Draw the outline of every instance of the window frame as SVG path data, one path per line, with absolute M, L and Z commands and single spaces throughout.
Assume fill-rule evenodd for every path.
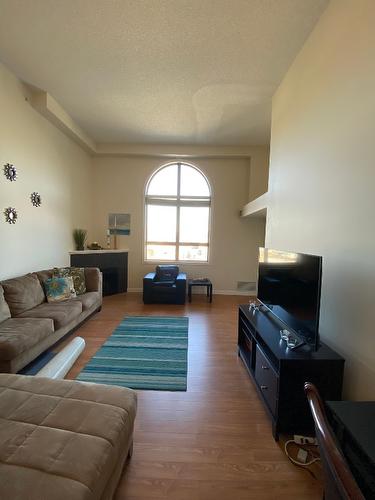
M 207 177 L 196 165 L 183 161 L 174 161 L 163 165 L 153 172 L 147 181 L 144 193 L 144 231 L 143 260 L 145 264 L 158 263 L 182 263 L 198 265 L 207 265 L 210 261 L 211 238 L 212 196 L 212 190 L 211 185 Z M 153 204 L 160 206 L 169 206 L 176 207 L 176 241 L 172 242 L 148 241 L 147 238 L 148 214 L 148 206 Z M 180 211 L 181 207 L 190 207 L 196 207 L 203 206 L 208 207 L 208 216 L 207 243 L 197 242 L 185 242 L 181 243 L 179 240 L 180 234 Z M 148 195 L 148 190 L 151 182 L 158 173 L 165 168 L 176 164 L 178 168 L 177 175 L 177 195 Z M 209 196 L 181 196 L 181 166 L 187 166 L 196 170 L 205 180 L 208 188 Z M 175 246 L 175 259 L 147 259 L 147 246 L 151 244 L 169 246 Z M 195 246 L 207 246 L 207 260 L 184 260 L 179 258 L 180 254 L 180 247 Z

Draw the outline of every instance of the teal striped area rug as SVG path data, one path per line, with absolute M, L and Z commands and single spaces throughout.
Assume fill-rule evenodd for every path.
M 187 385 L 188 317 L 134 316 L 130 316 L 125 318 L 85 367 L 78 376 L 77 380 L 81 381 L 114 385 L 140 389 L 179 391 L 186 391 Z

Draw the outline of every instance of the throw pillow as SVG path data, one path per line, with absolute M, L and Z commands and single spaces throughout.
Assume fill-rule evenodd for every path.
M 4 292 L 4 296 L 10 310 L 12 317 L 18 316 L 24 312 L 33 308 L 39 305 L 45 301 L 45 296 L 43 288 L 36 274 L 28 274 L 23 276 L 6 280 L 1 282 Z
M 63 277 L 71 277 L 73 280 L 74 288 L 77 295 L 81 295 L 86 293 L 86 286 L 84 268 L 67 267 L 65 268 L 54 268 L 54 276 Z
M 67 277 L 65 278 L 69 281 L 70 291 L 70 298 L 76 298 L 77 296 L 77 294 L 75 290 L 73 278 L 71 277 Z
M 64 301 L 76 296 L 75 289 L 74 291 L 73 281 L 71 277 L 54 277 L 47 279 L 44 283 L 45 290 L 48 303 Z
M 11 317 L 10 310 L 8 305 L 6 301 L 5 301 L 3 288 L 0 285 L 0 322 L 2 322 Z

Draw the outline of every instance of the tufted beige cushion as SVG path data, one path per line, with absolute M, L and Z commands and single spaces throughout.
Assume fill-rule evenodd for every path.
M 52 319 L 44 318 L 45 319 L 29 318 L 10 318 L 0 324 L 0 360 L 11 360 L 23 352 L 29 349 L 54 332 L 54 327 Z
M 28 310 L 33 308 L 45 301 L 45 295 L 37 275 L 33 274 L 28 274 L 23 276 L 6 280 L 1 282 L 4 292 L 5 299 L 9 306 L 12 317 L 17 316 Z
M 84 311 L 87 310 L 100 300 L 100 293 L 98 292 L 86 292 L 86 293 L 77 297 L 71 300 L 76 301 L 77 301 L 82 303 L 82 307 Z
M 82 311 L 82 303 L 74 300 L 67 300 L 62 302 L 52 303 L 44 303 L 19 315 L 19 317 L 36 318 L 51 318 L 54 322 L 54 327 L 56 331 L 68 324 L 79 316 Z
M 93 384 L 85 384 L 73 381 L 48 379 L 6 374 L 0 374 L 0 498 L 16 500 L 97 500 L 105 498 L 112 498 L 112 492 L 109 497 L 106 493 L 114 491 L 113 478 L 119 475 L 114 473 L 124 462 L 131 442 L 136 409 L 136 393 L 129 389 Z

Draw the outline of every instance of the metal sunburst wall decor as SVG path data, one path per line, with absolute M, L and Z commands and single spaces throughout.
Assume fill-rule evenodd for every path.
M 10 181 L 16 181 L 17 177 L 17 172 L 16 168 L 13 164 L 7 163 L 6 162 L 3 169 L 5 177 Z
M 4 210 L 5 221 L 10 224 L 15 224 L 17 220 L 18 216 L 16 209 L 11 207 L 9 207 Z
M 34 207 L 40 207 L 42 202 L 42 200 L 40 194 L 37 192 L 32 192 L 30 196 L 31 202 Z

